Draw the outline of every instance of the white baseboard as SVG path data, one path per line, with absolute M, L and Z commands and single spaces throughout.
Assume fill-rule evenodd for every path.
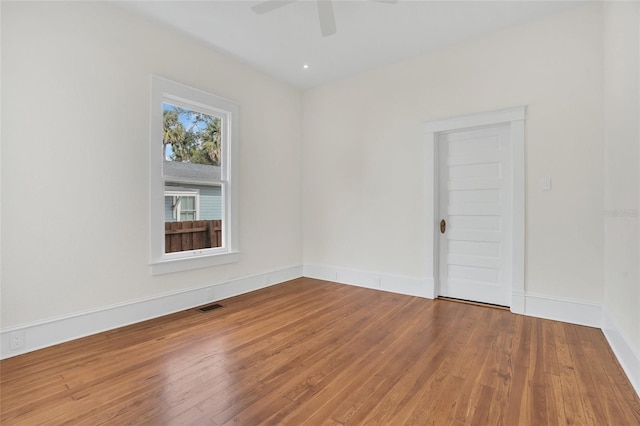
M 365 271 L 326 265 L 313 265 L 305 264 L 303 268 L 303 275 L 307 277 L 391 292 L 434 299 L 436 295 L 433 279 L 408 277 L 371 271 Z M 600 328 L 602 321 L 602 309 L 600 305 L 575 299 L 565 299 L 544 295 L 521 292 L 513 292 L 511 311 L 514 313 L 577 324 Z
M 353 269 L 322 265 L 304 265 L 302 274 L 306 277 L 330 281 L 373 289 L 426 298 L 434 299 L 434 285 L 433 281 L 425 278 L 417 278 L 377 272 L 357 270 Z
M 99 308 L 93 310 L 6 328 L 0 330 L 0 359 L 4 359 L 94 334 L 169 314 L 252 291 L 297 278 L 302 277 L 302 266 L 295 266 L 203 287 L 188 289 L 152 297 Z M 10 349 L 11 336 L 20 336 L 24 343 L 19 349 L 14 350 Z
M 636 350 L 634 350 L 629 340 L 623 332 L 618 328 L 609 312 L 605 309 L 603 312 L 603 319 L 602 330 L 610 346 L 636 392 L 640 397 L 640 356 Z
M 566 299 L 545 295 L 526 293 L 524 296 L 524 315 L 547 319 L 600 328 L 602 324 L 602 309 L 601 305 L 575 299 Z

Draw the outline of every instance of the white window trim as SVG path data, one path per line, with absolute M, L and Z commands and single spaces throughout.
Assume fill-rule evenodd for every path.
M 239 261 L 237 206 L 237 172 L 239 121 L 239 107 L 237 103 L 185 85 L 151 75 L 151 100 L 149 171 L 150 259 L 151 275 L 157 275 L 231 263 Z M 167 176 L 163 176 L 163 161 L 161 145 L 163 116 L 162 107 L 163 102 L 196 110 L 220 117 L 223 121 L 224 134 L 221 142 L 222 148 L 221 179 L 223 203 L 223 247 L 172 253 L 165 253 L 164 240 L 164 205 L 165 183 Z

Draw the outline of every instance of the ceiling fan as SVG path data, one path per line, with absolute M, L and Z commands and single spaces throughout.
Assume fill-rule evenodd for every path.
M 333 9 L 333 0 L 316 0 L 318 11 L 321 34 L 324 37 L 332 35 L 336 33 L 336 26 L 335 17 Z M 254 13 L 261 14 L 267 13 L 297 1 L 299 0 L 266 0 L 251 7 Z M 398 0 L 372 0 L 374 1 L 386 3 L 397 3 Z

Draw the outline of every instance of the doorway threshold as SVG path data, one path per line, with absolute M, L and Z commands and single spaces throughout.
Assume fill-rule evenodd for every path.
M 510 311 L 510 307 L 506 306 L 488 303 L 469 300 L 442 296 L 438 296 L 437 299 L 448 301 L 461 303 L 492 308 Z

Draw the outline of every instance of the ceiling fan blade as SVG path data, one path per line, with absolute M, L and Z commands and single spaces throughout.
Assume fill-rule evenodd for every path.
M 336 25 L 334 13 L 333 8 L 332 0 L 317 0 L 318 9 L 320 25 L 321 33 L 323 37 L 332 35 L 336 33 Z
M 297 0 L 268 0 L 257 4 L 251 7 L 252 11 L 258 14 L 263 14 L 277 9 L 287 5 L 295 2 Z

